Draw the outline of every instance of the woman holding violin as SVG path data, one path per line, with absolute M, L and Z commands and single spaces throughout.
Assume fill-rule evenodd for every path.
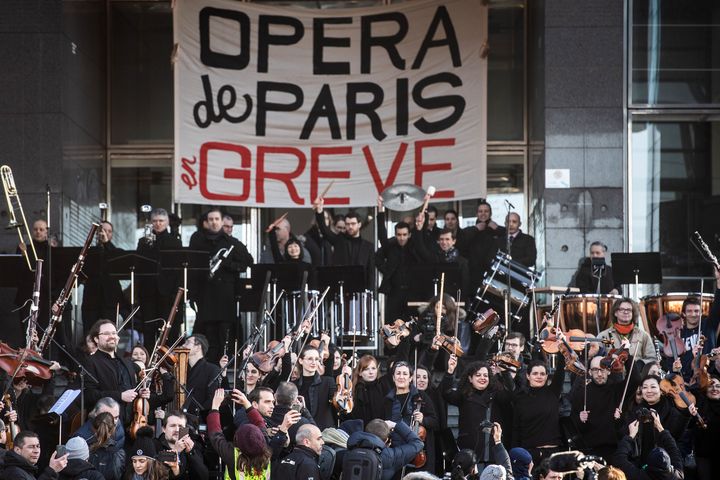
M 432 349 L 433 345 L 436 341 L 437 325 L 438 319 L 436 309 L 440 300 L 439 295 L 431 298 L 427 308 L 422 311 L 411 336 L 413 345 L 417 351 L 418 364 L 426 365 L 432 370 L 445 371 L 450 353 L 443 348 Z M 455 335 L 457 322 L 465 319 L 466 313 L 463 309 L 459 308 L 453 297 L 447 294 L 443 294 L 441 305 L 440 328 L 440 334 L 451 340 Z M 407 361 L 410 357 L 410 348 L 405 349 L 406 355 L 401 356 L 402 347 L 398 353 L 398 357 Z
M 393 365 L 391 377 L 393 381 L 393 387 L 386 395 L 383 402 L 384 412 L 380 418 L 397 422 L 402 421 L 410 426 L 414 422 L 425 429 L 426 433 L 424 453 L 425 451 L 426 460 L 422 470 L 432 471 L 435 465 L 434 450 L 434 433 L 438 426 L 438 422 L 432 401 L 426 393 L 417 389 L 412 383 L 413 373 L 412 367 L 406 361 L 400 361 Z
M 334 414 L 332 404 L 337 388 L 336 381 L 332 377 L 321 376 L 318 370 L 321 360 L 318 350 L 310 346 L 305 346 L 297 359 L 301 369 L 301 376 L 293 382 L 297 385 L 299 395 L 303 397 L 306 406 L 311 413 L 317 425 L 321 430 L 335 425 Z M 349 367 L 347 373 L 351 373 Z

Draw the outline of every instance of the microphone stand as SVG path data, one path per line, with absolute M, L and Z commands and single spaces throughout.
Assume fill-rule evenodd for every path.
M 90 373 L 78 359 L 74 356 L 56 340 L 52 337 L 50 337 L 51 342 L 56 346 L 72 361 L 79 367 L 80 389 L 80 400 L 81 426 L 85 421 L 85 376 L 87 376 L 95 383 L 99 384 L 98 379 Z M 44 333 L 44 329 L 38 325 L 37 328 L 39 329 Z
M 510 314 L 511 276 L 510 272 L 512 268 L 510 261 L 512 261 L 512 256 L 511 252 L 512 246 L 512 238 L 507 227 L 506 229 L 506 248 L 508 263 L 508 272 L 506 280 L 507 283 L 506 288 L 503 293 L 504 301 L 505 328 L 505 332 L 502 339 L 498 337 L 498 351 L 501 351 L 501 342 L 503 342 L 505 337 L 510 330 Z M 512 204 L 506 200 L 507 213 L 506 217 L 507 219 L 512 211 Z

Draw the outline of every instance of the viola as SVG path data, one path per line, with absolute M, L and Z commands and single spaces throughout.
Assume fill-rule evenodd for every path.
M 139 429 L 148 425 L 148 419 L 150 407 L 149 400 L 138 395 L 133 402 L 133 419 L 129 428 L 129 437 L 134 440 Z M 141 369 L 139 376 L 141 380 L 147 381 L 144 369 Z M 147 382 L 144 386 L 147 388 Z
M 352 394 L 353 388 L 351 375 L 346 373 L 342 373 L 336 377 L 337 389 L 332 402 L 335 408 L 341 413 L 348 414 L 352 412 L 354 405 Z M 344 368 L 346 364 L 346 357 L 343 353 L 342 368 Z
M 413 417 L 410 426 L 411 430 L 417 434 L 421 441 L 425 442 L 427 434 L 426 428 L 416 421 L 415 420 L 415 413 L 420 412 L 422 403 L 422 398 L 418 395 L 415 400 L 415 408 L 413 412 Z M 416 456 L 412 462 L 413 465 L 417 468 L 422 468 L 427 463 L 427 456 L 424 447 Z
M 684 381 L 681 375 L 674 373 L 669 373 L 661 380 L 660 385 L 661 391 L 672 398 L 674 403 L 678 408 L 683 409 L 690 407 L 690 405 L 695 404 L 696 400 L 693 394 L 688 391 L 685 386 Z M 700 415 L 696 414 L 696 420 L 699 426 L 704 429 L 708 427 Z
M 685 352 L 685 344 L 680 335 L 683 327 L 683 319 L 678 315 L 673 313 L 669 313 L 662 316 L 657 320 L 656 325 L 659 337 L 663 340 L 663 353 L 666 357 L 670 357 L 676 359 Z
M 410 321 L 404 321 L 400 319 L 395 320 L 393 323 L 384 325 L 380 330 L 381 335 L 383 338 L 386 345 L 396 347 L 399 345 L 402 339 L 410 335 L 411 331 L 410 326 L 418 321 L 414 316 Z
M 555 326 L 554 318 L 559 308 L 562 299 L 565 295 L 559 295 L 554 300 L 552 308 L 545 316 L 545 327 L 540 332 L 538 336 L 541 341 L 541 350 L 547 354 L 557 354 L 559 351 L 559 345 L 557 339 L 557 330 Z
M 562 354 L 565 361 L 565 369 L 579 376 L 585 376 L 587 372 L 585 365 L 580 359 L 579 355 L 563 337 L 558 346 L 559 350 Z
M 708 370 L 709 361 L 708 356 L 702 353 L 704 347 L 705 339 L 704 335 L 700 335 L 698 345 L 697 353 L 694 357 L 691 364 L 693 373 L 690 384 L 699 387 L 701 391 L 705 392 L 710 382 L 709 377 Z
M 487 335 L 490 330 L 499 323 L 499 317 L 496 311 L 492 309 L 488 309 L 483 313 L 478 315 L 471 325 L 473 331 L 476 333 L 484 336 Z
M 6 428 L 7 434 L 6 449 L 11 450 L 13 449 L 13 442 L 16 435 L 20 432 L 20 428 L 18 426 L 16 422 L 10 421 L 8 419 L 8 424 Z M 3 402 L 5 406 L 5 408 L 8 412 L 13 410 L 13 407 L 11 398 L 10 393 L 6 393 L 3 398 Z

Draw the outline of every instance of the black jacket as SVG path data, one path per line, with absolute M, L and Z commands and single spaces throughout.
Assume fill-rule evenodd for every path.
M 129 409 L 131 405 L 124 403 L 121 398 L 122 392 L 135 387 L 135 369 L 130 361 L 117 355 L 113 358 L 106 353 L 99 350 L 88 359 L 87 370 L 97 381 L 87 375 L 85 382 L 86 387 L 85 392 L 88 409 L 92 409 L 99 399 L 105 397 L 110 397 L 116 400 L 121 406 L 120 412 L 123 423 L 129 418 Z
M 276 464 L 271 470 L 271 479 L 284 480 L 320 480 L 320 472 L 318 464 L 319 457 L 315 452 L 304 446 L 300 445 L 295 447 L 291 453 Z
M 139 240 L 136 251 L 137 254 L 148 258 L 158 262 L 156 269 L 157 276 L 137 276 L 137 283 L 138 293 L 140 299 L 147 297 L 159 295 L 169 297 L 174 296 L 181 281 L 180 273 L 174 271 L 161 269 L 160 256 L 162 251 L 171 250 L 178 250 L 182 248 L 182 241 L 166 231 L 159 233 L 155 233 L 156 239 L 152 244 L 148 244 L 144 237 Z
M 209 471 L 203 460 L 203 455 L 199 443 L 195 443 L 195 445 L 190 452 L 182 451 L 178 454 L 179 460 L 179 468 L 180 472 L 178 476 L 173 476 L 172 471 L 170 474 L 170 479 L 197 480 L 208 480 L 209 476 Z M 157 452 L 165 450 L 172 450 L 169 445 L 163 433 L 160 437 L 154 440 Z
M 58 480 L 58 473 L 48 467 L 37 477 L 38 470 L 37 466 L 31 464 L 24 458 L 13 451 L 7 451 L 2 468 L 2 473 L 0 473 L 0 479 L 5 480 Z
M 305 399 L 307 407 L 320 430 L 330 427 L 335 427 L 335 422 L 331 402 L 337 389 L 337 385 L 333 379 L 325 376 L 321 376 L 316 372 L 309 388 L 308 397 Z M 302 387 L 303 376 L 294 381 L 300 391 Z
M 84 460 L 78 459 L 69 459 L 67 465 L 59 474 L 59 480 L 105 480 L 105 477 L 90 463 Z
M 527 267 L 533 267 L 536 261 L 537 255 L 535 240 L 533 237 L 522 232 L 518 232 L 511 244 L 511 256 L 513 260 Z M 507 248 L 505 235 L 496 237 L 496 245 L 500 251 L 506 252 Z
M 188 393 L 183 408 L 194 415 L 198 415 L 202 411 L 206 411 L 210 410 L 214 393 L 220 385 L 219 379 L 208 387 L 208 383 L 213 379 L 217 377 L 220 370 L 219 366 L 208 362 L 205 358 L 201 358 L 189 369 L 187 377 L 186 386 Z
M 592 275 L 591 259 L 586 257 L 582 260 L 578 269 L 575 275 L 574 282 L 575 286 L 580 289 L 581 294 L 597 294 L 598 279 Z M 622 286 L 614 281 L 612 268 L 610 265 L 606 265 L 602 276 L 600 294 L 609 294 L 611 290 L 616 289 L 620 295 L 622 292 Z
M 653 474 L 640 467 L 634 454 L 636 451 L 635 440 L 627 435 L 623 437 L 619 444 L 617 450 L 611 463 L 623 471 L 629 479 L 638 480 L 680 480 L 684 478 L 683 471 L 683 462 L 681 453 L 675 441 L 666 429 L 657 436 L 657 446 L 663 448 L 669 455 L 674 471 L 673 473 L 667 473 Z
M 359 265 L 364 267 L 365 271 L 366 288 L 372 288 L 374 272 L 374 247 L 372 243 L 360 237 L 351 237 L 343 233 L 339 234 L 334 233 L 324 222 L 324 214 L 316 212 L 315 216 L 317 224 L 324 238 L 334 247 L 333 256 L 333 265 L 337 266 L 350 265 Z

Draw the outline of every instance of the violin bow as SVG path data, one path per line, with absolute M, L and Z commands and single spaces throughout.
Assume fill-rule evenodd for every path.
M 633 358 L 631 363 L 630 368 L 627 373 L 627 376 L 623 393 L 618 409 L 622 411 L 622 407 L 624 403 L 626 395 L 633 369 L 637 356 L 638 350 L 641 342 L 636 343 L 635 351 L 633 355 Z
M 439 296 L 438 301 L 436 305 L 436 337 L 441 334 L 441 325 L 442 309 L 444 294 L 444 288 L 445 272 L 442 272 L 441 275 Z
M 299 329 L 301 328 L 305 321 L 313 317 L 317 318 L 316 314 L 319 308 L 330 289 L 329 285 L 323 292 L 320 298 L 316 302 L 316 303 L 311 311 L 303 317 L 298 328 Z M 285 380 L 289 382 L 293 371 L 299 359 L 299 353 L 297 357 L 292 364 L 287 380 Z M 301 353 L 308 340 L 310 335 L 306 335 L 304 340 L 301 346 L 300 351 Z
M 170 354 L 181 342 L 185 340 L 185 336 L 180 336 L 171 346 L 164 354 L 163 356 L 159 358 L 157 362 L 145 370 L 145 378 L 133 389 L 136 391 L 141 388 L 144 383 L 146 378 L 153 374 L 159 367 L 162 363 Z

